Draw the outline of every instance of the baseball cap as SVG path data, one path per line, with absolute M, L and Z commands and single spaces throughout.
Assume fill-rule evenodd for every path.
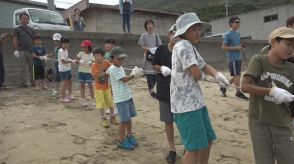
M 80 46 L 83 47 L 91 47 L 92 46 L 92 42 L 89 40 L 84 40 L 81 44 Z
M 62 37 L 63 36 L 59 33 L 54 33 L 52 37 L 53 40 L 60 41 L 60 40 Z
M 127 54 L 125 54 L 124 49 L 118 46 L 117 46 L 113 48 L 112 49 L 110 53 L 110 56 L 113 57 L 118 58 L 127 57 Z
M 289 39 L 294 38 L 294 29 L 293 29 L 286 27 L 281 27 L 279 28 L 278 28 L 271 32 L 271 34 L 269 36 L 269 42 L 273 39 L 277 38 L 278 37 L 285 39 Z

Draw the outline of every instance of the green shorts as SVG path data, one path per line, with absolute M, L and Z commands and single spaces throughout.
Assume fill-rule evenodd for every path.
M 198 110 L 184 113 L 176 113 L 174 114 L 175 122 L 179 131 L 183 143 L 186 151 L 196 151 L 207 148 L 211 142 L 215 140 L 216 139 L 216 135 L 211 125 L 210 119 L 208 113 L 207 107 L 204 107 Z

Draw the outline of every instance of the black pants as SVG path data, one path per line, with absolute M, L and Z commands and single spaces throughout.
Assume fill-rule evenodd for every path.
M 154 87 L 156 83 L 156 75 L 150 74 L 148 74 L 146 75 L 147 79 L 148 89 L 151 90 L 149 89 L 154 89 Z
M 4 83 L 4 74 L 5 76 L 4 63 L 3 56 L 4 55 L 0 54 L 0 87 L 2 87 Z

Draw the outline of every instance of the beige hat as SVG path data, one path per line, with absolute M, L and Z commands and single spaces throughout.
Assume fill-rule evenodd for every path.
M 190 27 L 195 24 L 201 24 L 201 32 L 204 33 L 210 26 L 209 24 L 201 21 L 197 15 L 198 14 L 192 13 L 188 13 L 181 15 L 176 21 L 176 28 L 177 30 L 174 36 L 175 37 L 176 37 L 185 33 L 188 29 Z
M 270 41 L 278 37 L 286 39 L 294 38 L 294 29 L 293 29 L 286 27 L 282 27 L 278 28 L 271 32 L 271 34 L 269 36 L 269 44 L 270 42 Z

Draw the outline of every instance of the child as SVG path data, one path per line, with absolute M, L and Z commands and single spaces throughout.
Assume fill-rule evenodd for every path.
M 62 35 L 58 33 L 54 33 L 52 37 L 55 46 L 53 51 L 51 55 L 49 56 L 52 57 L 55 59 L 56 59 L 55 66 L 55 78 L 56 86 L 55 90 L 53 90 L 52 94 L 53 96 L 57 95 L 57 91 L 59 90 L 60 80 L 61 82 L 60 77 L 60 75 L 58 65 L 59 65 L 58 62 L 58 54 L 60 47 L 61 49 L 61 45 L 60 41 L 62 37 Z
M 156 77 L 157 84 L 156 87 L 157 93 L 157 97 L 159 101 L 160 121 L 164 122 L 165 124 L 165 129 L 167 138 L 169 145 L 170 150 L 167 156 L 166 157 L 167 162 L 172 164 L 175 163 L 176 159 L 176 150 L 174 142 L 174 132 L 173 119 L 173 115 L 171 111 L 170 100 L 170 85 L 171 75 L 170 77 L 171 71 L 171 64 L 172 50 L 175 43 L 175 39 L 174 41 L 173 36 L 175 34 L 176 30 L 176 26 L 174 23 L 174 25 L 170 27 L 168 34 L 169 41 L 168 45 L 160 45 L 157 49 L 155 55 L 155 56 L 152 62 L 154 70 L 159 72 Z
M 128 76 L 126 75 L 122 66 L 127 55 L 126 55 L 121 47 L 114 47 L 111 51 L 111 58 L 114 64 L 110 66 L 108 70 L 112 86 L 113 96 L 114 101 L 116 105 L 120 119 L 119 135 L 119 141 L 117 146 L 122 149 L 133 150 L 138 143 L 136 138 L 132 134 L 132 125 L 131 118 L 137 115 L 130 89 L 126 83 L 127 82 L 142 75 L 142 70 L 139 70 L 137 67 L 133 69 L 131 74 Z M 127 131 L 127 136 L 125 135 L 125 131 Z
M 115 48 L 116 41 L 112 38 L 106 38 L 104 41 L 105 58 L 107 60 L 110 62 L 111 62 L 110 53 L 111 50 L 114 46 Z
M 106 60 L 105 61 L 104 55 L 105 55 L 104 51 L 102 47 L 98 47 L 94 49 L 93 53 L 95 57 L 95 62 L 92 67 L 92 74 L 96 81 L 95 86 L 96 107 L 100 112 L 100 114 L 102 121 L 102 126 L 106 128 L 110 127 L 110 123 L 116 124 L 117 125 L 119 124 L 115 117 L 114 112 L 114 105 L 112 100 L 111 91 L 111 90 L 108 79 L 109 78 L 106 73 L 106 71 L 111 65 L 111 63 Z M 105 115 L 105 111 L 106 107 L 110 109 L 110 121 L 108 121 Z
M 241 87 L 242 91 L 250 94 L 249 105 L 249 126 L 255 159 L 256 164 L 290 164 L 294 163 L 294 146 L 293 135 L 289 127 L 291 119 L 291 115 L 288 104 L 294 100 L 294 95 L 291 94 L 294 88 L 294 65 L 286 61 L 286 60 L 294 54 L 294 30 L 286 27 L 280 27 L 271 32 L 269 38 L 270 50 L 267 55 L 255 55 L 250 62 L 247 71 L 245 72 Z
M 52 69 L 53 68 L 50 68 L 47 70 L 46 77 L 48 81 L 49 82 L 53 82 L 53 81 L 55 77 L 54 73 Z
M 78 80 L 80 83 L 80 92 L 82 100 L 81 99 L 81 104 L 84 106 L 88 105 L 87 104 L 85 97 L 85 82 L 86 84 L 87 82 L 90 93 L 91 99 L 90 104 L 94 106 L 95 105 L 94 92 L 92 84 L 93 80 L 91 73 L 91 69 L 92 63 L 95 59 L 92 53 L 92 42 L 89 40 L 84 40 L 81 44 L 82 51 L 77 55 L 77 60 L 79 63 Z
M 72 60 L 68 58 L 69 40 L 70 39 L 65 38 L 61 38 L 61 47 L 58 52 L 58 59 L 60 78 L 62 83 L 61 92 L 60 102 L 67 103 L 65 102 L 69 102 L 75 98 L 72 95 L 72 91 L 71 72 L 71 63 L 75 63 L 75 60 Z M 66 97 L 66 90 L 68 95 Z
M 201 21 L 195 13 L 187 13 L 179 17 L 176 22 L 176 26 L 177 30 L 174 37 L 179 37 L 180 39 L 174 46 L 172 54 L 172 67 L 170 89 L 171 110 L 174 114 L 174 119 L 179 131 L 185 149 L 185 153 L 183 161 L 183 164 L 193 164 L 197 163 L 206 164 L 208 163 L 209 155 L 212 142 L 217 138 L 211 125 L 208 112 L 200 86 L 198 81 L 202 79 L 202 71 L 206 74 L 213 76 L 218 81 L 220 86 L 229 86 L 229 82 L 222 73 L 218 72 L 204 61 L 194 46 L 195 44 L 199 43 L 201 32 L 204 32 L 209 26 L 208 24 Z
M 48 90 L 47 86 L 45 84 L 45 65 L 44 61 L 47 57 L 45 56 L 46 52 L 45 48 L 42 45 L 42 38 L 39 36 L 34 36 L 33 39 L 34 46 L 32 48 L 33 63 L 33 70 L 35 82 L 35 89 L 38 90 L 42 88 Z

